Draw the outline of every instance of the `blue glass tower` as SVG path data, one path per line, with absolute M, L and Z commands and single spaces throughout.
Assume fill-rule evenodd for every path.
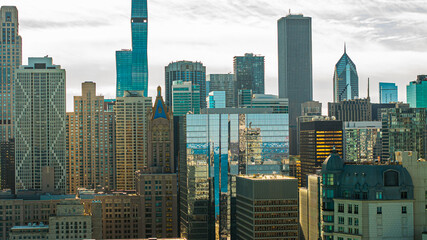
M 387 103 L 398 102 L 398 88 L 395 83 L 389 83 L 381 82 L 379 83 L 380 95 L 380 103 Z
M 344 54 L 337 63 L 335 67 L 334 76 L 333 86 L 334 90 L 334 102 L 340 102 L 344 100 L 349 100 L 357 98 L 359 96 L 358 77 L 356 66 L 347 54 L 346 51 L 346 47 L 344 47 Z
M 117 85 L 116 93 L 116 97 L 123 97 L 124 91 L 128 90 L 133 91 L 144 91 L 144 96 L 147 96 L 148 86 L 148 67 L 147 44 L 148 17 L 147 4 L 147 0 L 132 0 L 132 13 L 131 17 L 132 39 L 132 50 L 122 50 L 116 52 Z

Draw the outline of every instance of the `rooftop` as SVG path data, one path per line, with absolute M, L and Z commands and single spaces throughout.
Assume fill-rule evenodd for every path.
M 252 175 L 239 175 L 239 177 L 244 178 L 255 180 L 286 180 L 284 179 L 292 180 L 296 178 L 282 175 L 269 175 L 259 174 L 256 174 Z

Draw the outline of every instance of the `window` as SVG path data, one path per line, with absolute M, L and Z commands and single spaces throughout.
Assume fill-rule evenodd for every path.
M 359 229 L 357 228 L 354 229 L 354 234 L 358 234 L 357 235 L 359 234 Z
M 354 214 L 358 214 L 358 205 L 354 205 Z
M 397 171 L 393 170 L 389 170 L 384 173 L 384 186 L 398 186 L 399 182 L 399 175 Z
M 344 211 L 344 204 L 338 204 L 338 212 L 339 212 L 343 213 Z
M 402 206 L 402 214 L 406 214 L 407 212 L 407 207 L 406 206 Z
M 344 217 L 339 217 L 338 220 L 339 225 L 340 224 L 344 224 Z
M 344 232 L 344 228 L 342 227 L 338 227 L 338 232 Z
M 377 214 L 382 214 L 382 207 L 377 207 Z
M 362 198 L 366 200 L 367 198 L 368 200 L 368 192 L 363 192 L 362 194 Z
M 352 222 L 353 219 L 350 217 L 348 219 L 348 225 L 353 225 Z
M 352 228 L 348 228 L 348 233 L 351 234 L 353 233 L 353 229 Z
M 383 193 L 379 191 L 380 192 L 376 192 L 376 199 L 378 200 L 382 200 L 383 198 Z
M 408 192 L 404 191 L 402 192 L 401 193 L 401 199 L 407 199 L 408 198 L 407 193 Z
M 352 213 L 352 205 L 350 204 L 348 204 L 348 213 Z

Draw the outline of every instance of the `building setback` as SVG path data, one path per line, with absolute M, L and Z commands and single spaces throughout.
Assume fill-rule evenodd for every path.
M 74 112 L 67 113 L 67 142 L 67 193 L 76 193 L 78 188 L 94 189 L 99 188 L 110 190 L 114 189 L 115 169 L 115 116 L 114 112 L 108 112 L 104 110 L 104 96 L 96 96 L 96 84 L 93 82 L 84 82 L 82 85 L 82 96 L 74 96 Z
M 66 184 L 66 148 L 65 144 L 66 140 L 66 130 L 65 89 L 66 81 L 65 70 L 58 65 L 53 65 L 50 57 L 42 58 L 29 58 L 28 65 L 22 66 L 16 71 L 15 104 L 16 106 L 16 131 L 15 150 L 16 182 L 15 186 L 17 190 L 40 190 L 50 192 L 65 192 Z

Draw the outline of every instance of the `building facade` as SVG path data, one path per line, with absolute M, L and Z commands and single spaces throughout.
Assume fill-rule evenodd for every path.
M 228 73 L 230 74 L 210 74 L 207 76 L 210 84 L 210 88 L 208 93 L 211 91 L 225 91 L 226 93 L 226 107 L 234 107 L 235 105 L 235 91 L 234 74 Z
M 165 101 L 167 106 L 170 107 L 172 106 L 172 87 L 174 81 L 191 82 L 193 86 L 198 86 L 200 93 L 199 100 L 199 104 L 201 108 L 206 108 L 206 68 L 201 62 L 181 61 L 171 63 L 165 67 Z
M 372 105 L 369 97 L 364 99 L 359 99 L 345 100 L 338 102 L 332 103 L 328 103 L 328 113 L 329 117 L 334 117 L 338 120 L 347 122 L 352 121 L 372 121 Z
M 256 176 L 242 175 L 236 177 L 236 221 L 237 239 L 291 239 L 295 240 L 299 239 L 298 212 L 298 180 L 294 178 L 277 175 L 266 175 Z
M 30 223 L 26 226 L 15 226 L 10 229 L 9 238 L 7 238 L 11 240 L 32 239 L 48 239 L 49 235 L 49 226 L 45 225 L 41 222 L 40 225 L 35 224 L 37 223 L 32 224 Z
M 379 95 L 380 103 L 397 103 L 398 101 L 398 88 L 396 84 L 394 83 L 390 83 L 380 82 L 379 85 Z
M 344 158 L 346 161 L 359 163 L 364 162 L 370 162 L 379 161 L 381 156 L 381 133 L 382 123 L 378 121 L 374 122 L 344 122 L 343 130 L 344 142 Z
M 192 84 L 190 81 L 184 82 L 186 81 L 174 81 L 172 86 L 172 90 L 171 94 L 172 98 L 171 100 L 172 104 L 167 106 L 172 108 L 172 112 L 174 113 L 174 116 L 185 116 L 189 112 L 196 113 L 200 113 L 201 106 L 200 103 L 200 96 L 201 92 L 200 90 L 200 86 Z
M 148 136 L 147 131 L 147 118 L 150 108 L 152 108 L 152 101 L 151 97 L 144 97 L 142 92 L 137 92 L 125 91 L 124 97 L 119 97 L 114 108 L 116 117 L 116 190 L 136 190 L 135 179 L 135 172 L 138 170 L 142 170 L 148 166 L 148 160 L 147 140 Z
M 226 106 L 226 92 L 224 91 L 213 91 L 211 92 L 210 92 L 206 99 L 207 103 L 207 108 L 225 108 Z
M 290 146 L 290 153 L 293 155 L 297 153 L 298 144 L 297 139 L 297 117 L 300 116 L 302 103 L 312 100 L 313 96 L 312 63 L 312 43 L 311 18 L 300 15 L 294 15 L 291 14 L 278 20 L 278 44 L 279 84 L 279 98 L 287 98 L 289 101 Z
M 345 100 L 350 100 L 355 99 L 359 97 L 359 83 L 357 71 L 356 66 L 347 54 L 346 52 L 346 48 L 345 46 L 343 55 L 340 59 L 335 66 L 333 83 L 334 95 L 334 102 L 338 103 Z
M 132 0 L 131 26 L 132 34 L 132 50 L 122 50 L 116 52 L 116 70 L 117 76 L 116 97 L 123 97 L 125 91 L 143 91 L 145 96 L 147 96 L 148 90 L 148 68 L 147 45 L 148 23 L 148 19 L 147 0 Z
M 251 90 L 255 94 L 264 94 L 265 88 L 264 78 L 265 78 L 264 56 L 256 55 L 252 53 L 247 53 L 243 56 L 234 56 L 234 68 L 235 88 L 236 94 L 240 90 L 246 89 Z
M 111 190 L 115 188 L 114 184 L 115 174 L 115 117 L 114 112 L 108 112 L 104 110 L 104 96 L 96 96 L 96 84 L 93 82 L 84 82 L 82 85 L 82 96 L 74 96 L 74 112 L 67 113 L 67 123 L 66 127 L 67 131 L 67 193 L 76 193 L 78 188 L 94 189 L 98 188 L 102 188 L 106 190 Z
M 50 57 L 42 58 L 29 58 L 28 65 L 20 67 L 16 72 L 15 103 L 16 109 L 16 129 L 15 150 L 16 182 L 15 186 L 17 190 L 41 190 L 45 187 L 52 188 L 53 191 L 64 192 L 66 187 L 66 148 L 65 144 L 66 140 L 66 130 L 65 89 L 66 81 L 65 70 L 58 65 L 53 65 Z M 47 181 L 47 176 L 42 173 L 46 167 L 49 174 L 53 175 L 53 183 Z
M 15 76 L 15 71 L 22 63 L 22 39 L 19 33 L 18 11 L 16 7 L 12 6 L 1 6 L 0 11 L 0 64 L 1 62 L 0 71 L 0 107 L 1 114 L 0 123 L 0 142 L 4 142 L 14 138 L 15 106 L 14 102 Z
M 248 108 L 269 108 L 273 109 L 273 113 L 288 113 L 289 111 L 289 104 L 288 99 L 284 98 L 279 98 L 278 96 L 269 94 L 253 94 L 250 98 L 248 97 L 243 96 L 241 101 L 239 103 L 239 107 Z
M 322 213 L 321 214 L 320 200 L 322 192 L 321 189 L 321 176 L 316 174 L 312 174 L 308 176 L 308 182 L 307 187 L 301 188 L 299 190 L 299 219 L 301 232 L 300 233 L 300 239 L 303 240 L 318 239 L 322 239 L 321 234 L 322 230 L 320 226 Z
M 2 190 L 9 189 L 13 192 L 15 192 L 15 143 L 14 139 L 10 139 L 9 141 L 0 143 L 0 157 L 1 165 L 0 169 L 1 173 L 0 172 L 1 178 L 1 188 Z
M 426 108 L 427 106 L 427 75 L 418 75 L 416 80 L 411 82 L 407 86 L 407 102 L 410 106 L 412 108 Z

